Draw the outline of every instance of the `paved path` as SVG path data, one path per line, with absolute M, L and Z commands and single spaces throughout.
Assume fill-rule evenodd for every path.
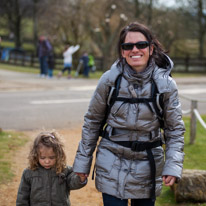
M 35 74 L 13 72 L 0 69 L 0 126 L 2 129 L 29 130 L 45 127 L 46 128 L 68 128 L 77 125 L 81 125 L 83 122 L 83 117 L 88 107 L 88 105 L 94 90 L 97 84 L 98 80 L 78 78 L 68 79 L 64 77 L 60 79 L 55 78 L 51 79 L 41 79 Z M 175 78 L 178 86 L 183 110 L 189 110 L 191 102 L 189 99 L 196 98 L 204 102 L 198 102 L 198 110 L 201 114 L 205 114 L 206 98 L 206 76 L 195 78 L 196 77 L 185 78 Z M 186 99 L 181 97 L 184 96 L 188 98 Z
M 37 74 L 23 73 L 4 70 L 0 69 L 0 91 L 17 90 L 36 90 L 44 88 L 45 89 L 51 88 L 52 89 L 57 89 L 69 87 L 74 86 L 74 87 L 78 86 L 78 87 L 82 85 L 82 86 L 87 87 L 87 86 L 91 87 L 95 87 L 98 81 L 98 80 L 91 79 L 75 78 L 69 80 L 64 77 L 59 79 L 55 77 L 52 79 L 41 79 Z M 200 77 L 190 77 L 184 78 L 186 77 L 179 78 L 181 77 L 175 78 L 175 79 L 178 85 L 182 85 L 201 84 L 206 84 L 206 75 L 204 75 Z
M 68 79 L 65 77 L 63 77 L 59 79 L 55 77 L 52 79 L 46 79 L 40 78 L 37 74 L 23 73 L 4 70 L 0 69 L 0 91 L 24 91 L 45 90 L 54 89 L 52 90 L 65 89 L 71 87 L 75 87 L 84 86 L 85 88 L 90 87 L 95 88 L 96 84 L 97 84 L 98 80 L 90 79 L 76 78 Z

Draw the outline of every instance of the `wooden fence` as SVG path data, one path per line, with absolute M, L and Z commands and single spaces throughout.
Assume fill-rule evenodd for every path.
M 173 71 L 180 72 L 206 72 L 206 60 L 205 56 L 204 58 L 193 58 L 187 57 L 183 58 L 173 57 L 172 59 L 174 63 L 175 66 Z
M 2 48 L 1 50 L 0 48 L 1 54 L 1 58 L 0 62 L 3 63 L 25 66 L 30 67 L 39 68 L 39 61 L 37 57 L 37 56 L 32 53 L 27 52 L 19 50 L 11 49 Z M 172 59 L 174 63 L 175 67 L 174 67 L 173 71 L 178 72 L 206 72 L 206 58 L 191 58 L 187 57 L 185 58 L 181 58 L 173 57 Z M 99 70 L 104 71 L 103 64 L 103 58 L 101 57 L 95 57 L 95 65 L 97 70 Z M 55 56 L 55 69 L 61 69 L 63 66 L 63 60 L 62 56 Z M 74 59 L 73 61 L 75 66 L 79 65 L 78 64 L 78 59 Z
M 183 95 L 181 95 L 179 96 L 191 102 L 191 108 L 187 111 L 182 111 L 183 115 L 191 114 L 190 115 L 190 144 L 194 144 L 195 142 L 196 135 L 197 121 L 197 119 L 205 130 L 206 128 L 206 124 L 202 118 L 198 111 L 198 102 L 201 102 L 206 103 L 206 99 L 204 100 L 200 100 L 187 97 Z
M 32 53 L 26 52 L 19 50 L 5 50 L 1 55 L 0 62 L 3 63 L 22 66 L 28 67 L 39 68 L 39 60 L 37 56 Z M 62 69 L 63 65 L 63 57 L 61 56 L 54 56 L 55 62 L 55 67 L 54 69 L 58 70 Z M 95 60 L 95 65 L 97 70 L 103 70 L 103 59 L 100 57 L 96 57 Z M 79 61 L 78 59 L 73 59 L 73 63 L 76 67 L 78 65 Z

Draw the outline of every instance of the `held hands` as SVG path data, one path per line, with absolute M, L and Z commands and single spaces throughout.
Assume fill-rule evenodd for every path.
M 175 183 L 176 179 L 176 177 L 172 176 L 163 176 L 163 181 L 166 187 L 167 186 L 171 186 Z
M 75 173 L 80 177 L 80 181 L 83 182 L 86 180 L 89 175 L 84 173 Z

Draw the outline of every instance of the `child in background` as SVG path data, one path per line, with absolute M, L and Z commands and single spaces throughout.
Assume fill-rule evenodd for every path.
M 70 45 L 68 42 L 67 45 L 65 47 L 63 54 L 64 61 L 64 65 L 63 69 L 59 72 L 58 77 L 60 78 L 67 69 L 68 71 L 68 79 L 72 78 L 71 77 L 72 60 L 72 55 L 81 47 L 78 45 L 74 46 L 70 46 Z
M 24 170 L 21 180 L 17 195 L 16 206 L 38 206 L 42 205 L 47 206 L 47 205 L 58 206 L 63 205 L 70 206 L 69 194 L 71 190 L 79 189 L 85 186 L 88 180 L 83 176 L 79 176 L 74 173 L 72 167 L 66 165 L 66 157 L 65 153 L 63 149 L 63 144 L 61 143 L 59 135 L 55 132 L 41 132 L 35 139 L 29 155 L 28 157 L 29 161 L 29 167 Z

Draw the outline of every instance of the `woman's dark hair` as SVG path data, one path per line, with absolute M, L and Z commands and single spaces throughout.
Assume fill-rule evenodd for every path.
M 150 58 L 153 58 L 156 64 L 160 67 L 164 67 L 168 63 L 165 57 L 164 53 L 166 53 L 166 51 L 164 51 L 163 47 L 161 44 L 148 28 L 144 25 L 137 22 L 132 22 L 134 23 L 131 23 L 127 26 L 122 29 L 120 33 L 117 49 L 118 49 L 119 62 L 117 63 L 119 64 L 123 63 L 123 60 L 121 44 L 125 42 L 126 34 L 127 36 L 128 32 L 139 32 L 143 34 L 146 38 L 150 45 L 152 44 L 154 48 L 153 51 L 153 53 Z

